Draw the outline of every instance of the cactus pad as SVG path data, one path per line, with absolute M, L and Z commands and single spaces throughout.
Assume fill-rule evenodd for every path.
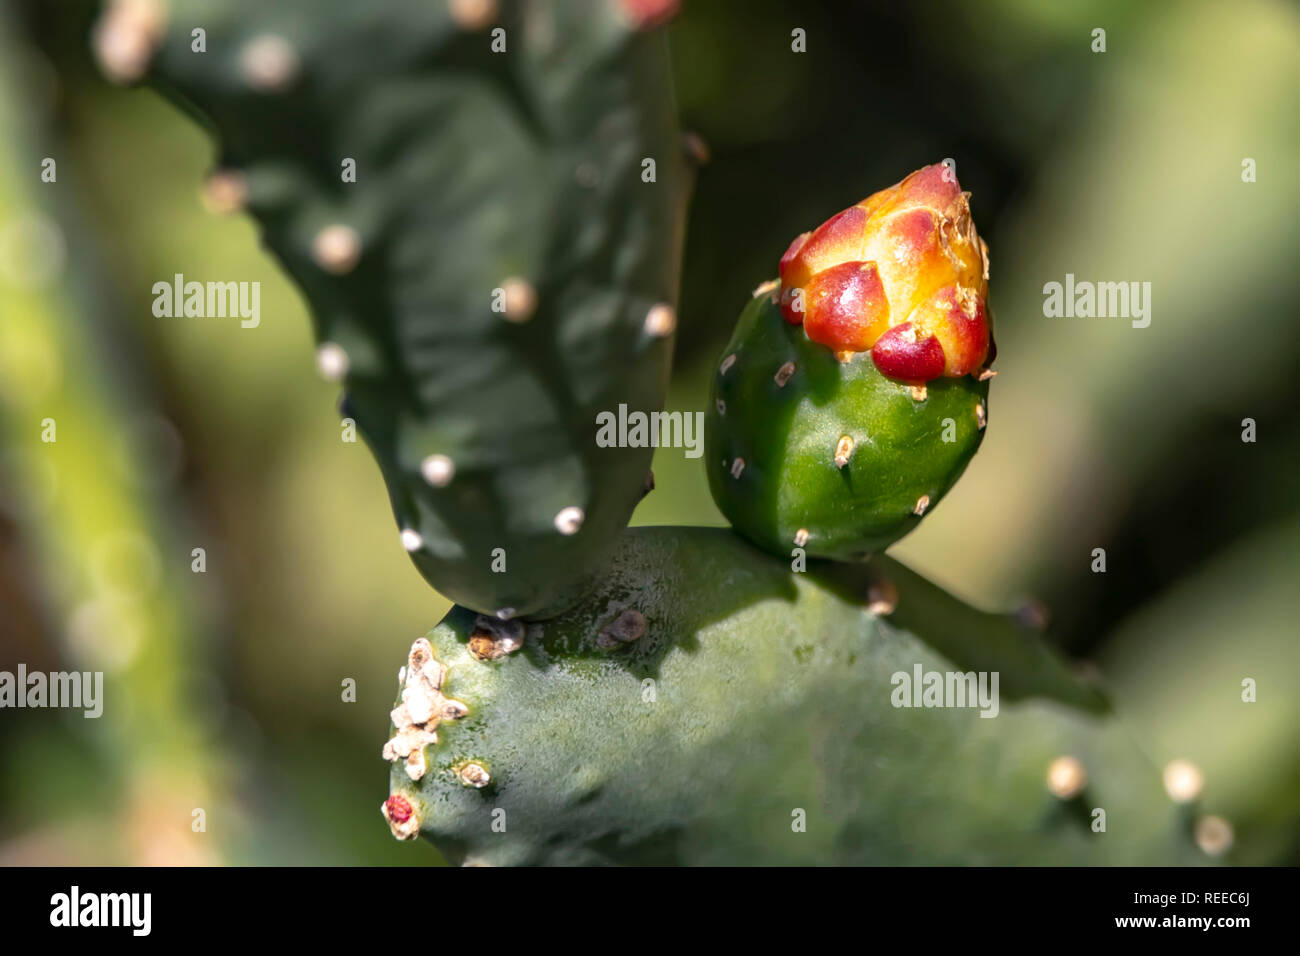
M 465 709 L 439 723 L 417 778 L 396 753 L 384 816 L 399 839 L 422 833 L 458 864 L 506 864 L 1172 863 L 1204 861 L 1157 771 L 1138 753 L 1095 689 L 1076 680 L 1034 634 L 1011 619 L 972 610 L 886 557 L 862 564 L 815 564 L 803 575 L 721 529 L 645 528 L 626 531 L 606 579 L 582 603 L 549 622 L 499 624 L 459 607 L 412 649 L 395 720 L 410 718 L 413 684 L 439 688 L 416 696 L 419 713 L 436 723 L 446 694 Z M 981 671 L 1000 674 L 1000 707 L 992 720 L 971 708 L 896 707 L 898 675 L 921 667 L 926 672 Z M 495 658 L 473 653 L 473 644 L 513 625 L 523 642 Z
M 643 492 L 652 449 L 596 447 L 596 415 L 622 405 L 652 413 L 662 408 L 668 378 L 686 187 L 685 156 L 670 101 L 665 43 L 634 4 L 603 2 L 527 4 L 382 0 L 332 5 L 254 0 L 121 0 L 108 8 L 95 37 L 106 72 L 123 81 L 143 78 L 204 120 L 219 139 L 219 157 L 207 194 L 214 208 L 247 210 L 260 222 L 266 244 L 305 292 L 317 327 L 319 370 L 343 388 L 342 415 L 353 418 L 379 462 L 401 533 L 394 535 L 432 586 L 462 604 L 503 617 L 554 615 L 586 589 Z M 196 28 L 205 30 L 205 51 L 196 50 Z

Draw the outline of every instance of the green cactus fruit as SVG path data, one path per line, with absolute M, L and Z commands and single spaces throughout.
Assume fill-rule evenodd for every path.
M 858 564 L 815 562 L 802 574 L 723 529 L 641 528 L 626 531 L 603 583 L 575 608 L 545 623 L 501 622 L 458 607 L 414 647 L 399 677 L 401 690 L 384 756 L 393 761 L 390 796 L 380 809 L 397 838 L 430 838 L 451 862 L 470 864 L 631 864 L 1020 863 L 1024 864 L 1187 863 L 1207 861 L 1192 839 L 1193 811 L 1167 798 L 1158 772 L 1139 753 L 1096 689 L 1074 677 L 1035 634 L 1012 618 L 974 611 L 887 557 Z M 918 671 L 929 674 L 999 677 L 990 707 L 929 707 L 907 685 Z
M 719 507 L 736 528 L 765 549 L 787 556 L 797 546 L 811 556 L 856 561 L 883 549 L 915 527 L 957 481 L 981 443 L 988 416 L 988 364 L 994 353 L 987 307 L 988 251 L 974 230 L 967 199 L 946 165 L 929 166 L 831 218 L 814 232 L 798 236 L 780 263 L 781 279 L 761 286 L 743 313 L 713 377 L 706 427 L 706 458 L 710 487 Z
M 931 381 L 919 401 L 913 387 L 885 377 L 866 353 L 845 363 L 784 320 L 771 294 L 762 291 L 746 308 L 715 375 L 706 420 L 705 460 L 713 498 L 733 526 L 767 551 L 787 555 L 800 546 L 809 556 L 858 561 L 887 547 L 916 526 L 958 479 L 981 443 L 987 418 L 987 383 L 969 377 Z
M 329 4 L 256 0 L 121 0 L 109 7 L 95 34 L 105 71 L 124 82 L 143 78 L 203 120 L 219 140 L 218 168 L 206 190 L 214 208 L 248 210 L 262 226 L 265 243 L 305 292 L 315 318 L 320 371 L 344 388 L 342 414 L 353 418 L 379 462 L 405 547 L 428 582 L 458 603 L 503 617 L 555 615 L 588 588 L 644 491 L 653 449 L 597 447 L 596 416 L 623 405 L 649 413 L 663 408 L 669 372 L 687 180 L 686 157 L 672 108 L 665 42 L 637 3 L 473 3 L 384 0 Z

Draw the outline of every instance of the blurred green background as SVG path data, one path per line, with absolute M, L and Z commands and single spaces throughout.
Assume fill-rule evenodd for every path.
M 751 289 L 769 277 L 791 237 L 917 167 L 951 156 L 992 254 L 991 294 L 999 349 L 986 444 L 948 501 L 892 552 L 967 600 L 1049 616 L 1048 640 L 1102 669 L 1153 761 L 1188 756 L 1207 771 L 1206 805 L 1235 824 L 1234 863 L 1300 863 L 1300 587 L 1300 326 L 1295 263 L 1300 242 L 1300 14 L 1291 2 L 983 2 L 811 4 L 788 0 L 689 2 L 670 30 L 681 117 L 712 153 L 697 182 L 688 236 L 672 409 L 702 410 L 707 374 Z M 426 587 L 399 545 L 380 475 L 363 444 L 342 441 L 335 387 L 318 379 L 303 300 L 262 250 L 249 220 L 209 215 L 198 196 L 214 152 L 202 132 L 153 93 L 108 86 L 88 54 L 94 3 L 0 0 L 0 670 L 105 670 L 107 708 L 97 721 L 63 710 L 0 710 L 0 863 L 439 863 L 428 844 L 395 844 L 378 812 L 389 782 L 380 754 L 398 668 L 412 639 L 437 622 L 449 604 Z M 234 319 L 155 319 L 151 286 L 179 272 L 190 278 L 262 282 L 261 326 L 242 330 Z M 1069 273 L 1081 279 L 1152 283 L 1152 323 L 1043 317 L 1042 286 Z M 702 463 L 670 448 L 656 455 L 657 488 L 635 514 L 640 524 L 723 524 L 707 492 Z M 42 158 L 57 160 L 57 183 L 40 181 Z M 1258 702 L 1241 702 L 1242 679 L 1258 681 Z M 792 29 L 806 30 L 807 53 L 791 52 Z M 56 419 L 57 442 L 41 442 L 43 419 Z M 1097 547 L 1107 549 L 1107 573 L 1090 571 Z M 1242 442 L 1242 419 L 1256 420 L 1258 441 Z M 205 548 L 206 571 L 192 571 L 193 548 Z M 1244 159 L 1256 161 L 1257 182 L 1242 182 Z M 1106 30 L 1106 52 L 1092 52 L 1095 28 Z

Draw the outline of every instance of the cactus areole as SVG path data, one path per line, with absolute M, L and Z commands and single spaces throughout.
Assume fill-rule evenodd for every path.
M 912 529 L 958 480 L 982 439 L 987 420 L 988 365 L 995 355 L 987 299 L 988 249 L 975 230 L 968 202 L 948 164 L 926 166 L 794 239 L 779 262 L 779 281 L 759 286 L 716 369 L 706 437 L 710 486 L 720 508 L 737 529 L 768 550 L 785 554 L 802 547 L 809 556 L 856 561 L 891 544 Z

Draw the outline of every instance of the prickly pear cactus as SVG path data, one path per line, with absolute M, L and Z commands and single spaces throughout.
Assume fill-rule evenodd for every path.
M 1011 619 L 972 610 L 886 557 L 859 564 L 815 563 L 799 574 L 723 529 L 645 528 L 627 531 L 600 587 L 575 608 L 546 623 L 501 622 L 459 607 L 410 650 L 385 756 L 394 762 L 384 816 L 399 839 L 425 835 L 454 862 L 488 864 L 1164 863 L 1205 862 L 1192 837 L 1194 810 L 1163 793 L 1160 775 L 1136 750 L 1096 689 L 1072 676 L 1035 635 Z M 999 674 L 995 702 L 984 708 L 924 705 L 907 684 L 922 675 L 955 672 Z
M 206 194 L 213 207 L 248 210 L 262 225 L 265 242 L 306 293 L 315 319 L 320 372 L 343 387 L 342 414 L 355 420 L 379 462 L 405 547 L 428 582 L 461 604 L 504 618 L 553 615 L 577 600 L 603 562 L 646 487 L 651 448 L 599 448 L 594 440 L 596 414 L 623 405 L 648 412 L 662 409 L 668 377 L 686 186 L 685 160 L 668 90 L 666 50 L 644 11 L 662 6 L 608 1 L 549 3 L 388 0 L 329 4 L 284 0 L 122 0 L 109 6 L 96 31 L 95 45 L 106 72 L 122 81 L 146 80 L 206 122 L 218 139 L 220 155 Z
M 884 548 L 911 530 L 957 481 L 981 442 L 988 417 L 988 368 L 994 354 L 987 308 L 988 252 L 973 226 L 968 203 L 949 167 L 934 164 L 834 216 L 816 230 L 796 238 L 780 262 L 780 281 L 761 285 L 745 310 L 714 374 L 706 430 L 706 458 L 710 487 L 720 508 L 735 527 L 767 550 L 788 555 L 796 546 L 817 557 L 856 561 Z

